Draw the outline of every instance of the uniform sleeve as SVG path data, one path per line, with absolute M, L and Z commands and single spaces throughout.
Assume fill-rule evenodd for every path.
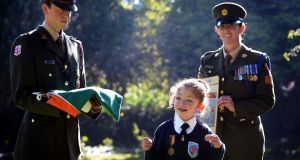
M 36 78 L 38 78 L 36 74 L 36 69 L 35 64 L 34 57 L 26 39 L 27 38 L 21 36 L 16 39 L 13 44 L 11 49 L 10 56 L 10 76 L 11 88 L 14 102 L 16 106 L 26 111 L 46 115 L 55 116 L 59 117 L 59 110 L 49 105 L 42 101 L 38 101 L 33 93 L 34 92 L 41 92 L 36 89 Z
M 234 101 L 236 116 L 246 118 L 256 118 L 256 117 L 261 115 L 267 111 L 272 109 L 274 105 L 275 101 L 274 87 L 270 66 L 270 61 L 269 57 L 265 54 L 264 55 L 264 59 L 263 63 L 260 68 L 260 73 L 258 76 L 258 82 L 255 84 L 253 98 L 249 99 L 242 100 L 242 99 Z
M 211 147 L 210 156 L 210 158 L 208 159 L 213 160 L 222 160 L 224 156 L 225 152 L 225 145 L 224 142 L 220 148 L 217 148 Z
M 205 153 L 207 153 L 207 157 L 205 157 L 205 159 L 214 160 L 222 160 L 224 156 L 225 152 L 225 146 L 224 142 L 220 148 L 214 148 L 213 145 L 203 139 L 203 141 L 205 144 L 205 151 L 206 149 Z M 204 134 L 204 136 L 208 134 L 212 134 L 212 132 L 210 128 L 209 128 L 207 124 L 204 124 L 203 130 Z
M 198 74 L 198 78 L 206 78 L 207 76 L 204 66 L 204 56 L 201 56 L 200 60 L 200 64 Z
M 81 60 L 80 69 L 80 73 L 81 71 L 80 78 L 80 88 L 82 88 L 86 87 L 86 79 L 85 68 L 85 64 L 84 51 L 82 43 L 81 42 L 79 46 L 80 48 L 80 58 L 81 56 L 80 60 L 81 58 L 80 62 Z

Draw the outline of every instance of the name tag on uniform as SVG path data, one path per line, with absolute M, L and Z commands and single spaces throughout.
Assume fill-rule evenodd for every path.
M 205 68 L 212 69 L 215 67 L 212 65 L 205 65 Z
M 45 64 L 53 64 L 51 65 L 55 64 L 55 60 L 47 59 L 49 60 L 45 60 Z

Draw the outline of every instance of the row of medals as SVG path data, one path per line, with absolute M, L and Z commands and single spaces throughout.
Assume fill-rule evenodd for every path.
M 256 81 L 258 80 L 257 72 L 258 74 L 258 68 L 257 64 L 247 64 L 249 65 L 244 65 L 239 67 L 236 69 L 235 70 L 235 74 L 233 78 L 235 80 L 242 81 L 240 80 Z

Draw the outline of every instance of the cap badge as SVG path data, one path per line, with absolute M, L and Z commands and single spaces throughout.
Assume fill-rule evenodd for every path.
M 228 14 L 228 10 L 227 9 L 223 9 L 221 12 L 223 16 L 226 16 Z

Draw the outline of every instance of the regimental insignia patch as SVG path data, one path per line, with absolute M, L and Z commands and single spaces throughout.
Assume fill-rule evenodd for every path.
M 188 153 L 191 158 L 193 158 L 197 157 L 199 148 L 199 144 L 194 142 L 189 141 L 188 144 Z
M 268 76 L 265 76 L 265 83 L 268 84 L 272 85 L 273 84 L 272 81 L 272 77 L 270 75 L 266 75 Z
M 274 85 L 273 84 L 272 76 L 270 75 L 270 70 L 267 64 L 265 64 L 266 71 L 267 70 L 269 73 L 269 74 L 264 77 L 265 81 L 265 85 L 266 84 Z
M 17 45 L 16 47 L 15 45 L 14 55 L 17 56 L 21 54 L 21 45 Z

